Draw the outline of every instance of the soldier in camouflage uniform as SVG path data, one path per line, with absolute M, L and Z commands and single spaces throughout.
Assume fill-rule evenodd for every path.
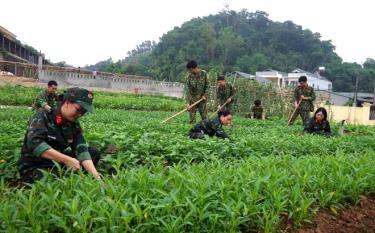
M 232 117 L 232 115 L 230 111 L 226 110 L 223 110 L 218 112 L 218 117 L 215 118 L 211 120 L 206 120 L 202 121 L 196 125 L 191 129 L 189 133 L 189 137 L 192 139 L 202 139 L 206 136 L 203 135 L 209 135 L 210 137 L 215 136 L 225 139 L 225 138 L 229 138 L 227 134 L 225 132 L 222 127 L 222 125 L 226 125 L 230 124 Z
M 304 128 L 304 132 L 314 134 L 322 135 L 327 136 L 331 136 L 331 131 L 329 122 L 327 119 L 327 112 L 325 108 L 321 107 L 319 108 L 318 108 L 314 114 L 314 117 L 310 118 L 307 122 Z
M 48 86 L 46 90 L 42 91 L 37 97 L 33 105 L 33 109 L 36 111 L 40 109 L 44 109 L 45 111 L 50 112 L 52 111 L 52 109 L 57 107 L 57 97 L 56 93 L 57 87 L 58 85 L 56 81 L 52 80 L 50 80 L 47 85 Z
M 299 114 L 301 116 L 303 123 L 304 127 L 305 126 L 309 118 L 310 112 L 314 112 L 314 107 L 313 102 L 316 98 L 316 96 L 313 88 L 307 85 L 307 77 L 305 76 L 301 76 L 298 81 L 299 83 L 294 92 L 295 107 L 297 108 L 298 104 L 298 103 L 301 99 L 301 102 L 296 112 L 292 117 L 290 123 L 290 125 L 292 125 Z
M 217 83 L 216 102 L 217 102 L 219 106 L 217 107 L 220 108 L 225 102 L 229 101 L 228 102 L 222 109 L 223 110 L 227 110 L 232 111 L 232 106 L 234 101 L 235 91 L 235 90 L 231 84 L 225 82 L 225 80 L 223 76 L 219 76 L 217 79 Z
M 186 66 L 189 72 L 187 77 L 186 84 L 187 91 L 186 96 L 187 104 L 188 106 L 196 102 L 202 98 L 205 98 L 200 103 L 189 109 L 189 115 L 191 124 L 195 123 L 195 115 L 198 108 L 202 120 L 207 119 L 207 108 L 206 110 L 208 83 L 207 72 L 198 68 L 196 61 L 189 61 Z
M 37 111 L 30 119 L 24 140 L 21 152 L 21 157 L 19 161 L 19 171 L 22 180 L 26 182 L 33 182 L 44 175 L 39 169 L 47 170 L 54 173 L 56 170 L 53 161 L 60 163 L 63 166 L 77 171 L 81 166 L 96 177 L 100 178 L 95 166 L 100 157 L 99 151 L 93 148 L 89 148 L 84 139 L 78 119 L 87 112 L 92 112 L 92 108 L 93 94 L 86 89 L 76 88 L 71 88 L 66 91 L 59 107 L 49 112 L 42 110 Z
M 252 118 L 257 119 L 262 119 L 263 111 L 263 107 L 261 105 L 261 101 L 259 100 L 255 100 L 254 102 L 254 106 L 251 107 L 251 111 L 250 116 L 252 113 Z

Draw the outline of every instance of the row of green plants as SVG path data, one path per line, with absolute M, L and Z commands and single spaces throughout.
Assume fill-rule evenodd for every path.
M 238 78 L 235 82 L 233 77 L 228 77 L 227 81 L 233 84 L 236 90 L 235 104 L 234 111 L 243 116 L 248 115 L 251 107 L 256 99 L 260 99 L 264 108 L 264 113 L 266 117 L 287 117 L 291 112 L 293 107 L 291 97 L 290 90 L 280 90 L 272 85 L 264 85 L 252 80 L 248 80 L 243 78 Z M 186 105 L 185 100 L 172 97 L 140 95 L 121 93 L 95 92 L 94 102 L 95 108 L 105 108 L 131 110 L 173 111 L 178 111 L 183 109 Z M 43 89 L 34 87 L 27 87 L 19 85 L 13 86 L 10 85 L 0 86 L 0 105 L 19 105 L 32 106 L 35 99 L 38 94 Z M 208 110 L 215 111 L 217 107 L 216 98 L 216 78 L 211 74 L 209 84 L 208 95 L 209 99 L 208 104 Z
M 287 128 L 285 120 L 273 120 L 263 121 L 234 117 L 234 126 L 224 128 L 230 134 L 231 140 L 208 138 L 204 140 L 191 140 L 186 136 L 191 125 L 187 124 L 187 113 L 163 126 L 158 123 L 172 113 L 166 112 L 150 112 L 101 109 L 84 117 L 81 121 L 86 139 L 89 143 L 104 150 L 108 144 L 115 144 L 118 150 L 115 154 L 105 155 L 103 163 L 98 166 L 104 175 L 105 187 L 89 176 L 81 174 L 66 174 L 57 179 L 50 176 L 26 189 L 9 188 L 9 180 L 17 178 L 16 163 L 18 159 L 27 121 L 32 112 L 25 108 L 7 108 L 0 111 L 0 188 L 0 232 L 195 232 L 250 232 L 254 231 L 273 232 L 278 230 L 282 221 L 288 219 L 298 225 L 309 222 L 318 207 L 329 207 L 336 210 L 343 203 L 358 201 L 359 195 L 373 193 L 375 188 L 374 127 L 348 126 L 349 135 L 328 138 L 302 134 L 300 124 Z M 117 175 L 107 175 L 101 166 L 108 163 L 117 170 Z M 333 132 L 338 131 L 338 125 L 332 124 Z
M 81 122 L 85 132 L 86 139 L 93 145 L 100 148 L 105 148 L 110 144 L 115 144 L 118 149 L 117 154 L 108 158 L 112 163 L 121 164 L 126 167 L 140 166 L 161 163 L 166 160 L 172 163 L 178 163 L 182 161 L 188 164 L 190 161 L 199 162 L 205 161 L 211 158 L 234 159 L 243 158 L 251 156 L 286 155 L 296 156 L 321 155 L 334 155 L 342 152 L 346 154 L 361 154 L 373 151 L 375 147 L 373 140 L 375 133 L 375 127 L 353 126 L 348 126 L 349 134 L 341 137 L 337 136 L 326 138 L 302 133 L 302 128 L 299 124 L 292 127 L 286 127 L 286 121 L 278 119 L 263 121 L 253 120 L 235 116 L 233 126 L 225 128 L 232 140 L 222 140 L 215 138 L 209 138 L 205 140 L 188 140 L 188 132 L 192 126 L 187 123 L 188 114 L 184 114 L 161 127 L 160 122 L 172 114 L 168 112 L 152 112 L 97 109 L 96 113 L 85 116 Z M 19 155 L 28 119 L 33 112 L 25 108 L 9 108 L 0 110 L 0 149 L 3 159 L 9 161 L 0 166 L 13 166 Z M 340 125 L 332 124 L 332 131 L 336 134 Z M 13 177 L 16 173 L 10 172 L 7 176 Z M 0 169 L 3 173 L 13 169 Z
M 186 167 L 176 166 L 169 168 L 158 165 L 151 168 L 141 168 L 122 170 L 115 176 L 104 178 L 105 187 L 92 178 L 81 174 L 76 174 L 59 178 L 48 177 L 32 186 L 31 189 L 4 189 L 0 195 L 0 218 L 1 223 L 0 230 L 4 232 L 259 232 L 275 232 L 280 230 L 280 223 L 288 219 L 298 225 L 308 223 L 318 207 L 325 206 L 335 210 L 343 202 L 360 200 L 358 195 L 375 192 L 375 161 L 372 154 L 356 155 L 338 154 L 334 156 L 312 156 L 301 157 L 287 156 L 249 157 L 242 160 L 230 162 L 218 160 Z
M 113 109 L 136 110 L 144 110 L 167 111 L 176 111 L 185 107 L 184 101 L 178 98 L 161 96 L 139 95 L 124 93 L 115 93 L 95 91 L 94 96 L 94 104 L 96 108 L 109 108 Z M 15 105 L 32 106 L 36 97 L 42 90 L 42 88 L 32 87 L 27 87 L 19 85 L 11 86 L 13 85 L 0 86 L 0 105 Z M 57 93 L 63 93 L 63 89 L 59 89 Z

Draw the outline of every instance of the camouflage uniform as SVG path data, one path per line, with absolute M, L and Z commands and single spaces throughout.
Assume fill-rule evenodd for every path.
M 36 111 L 42 108 L 44 108 L 45 105 L 48 105 L 53 109 L 57 107 L 57 97 L 56 93 L 54 93 L 48 94 L 48 91 L 46 90 L 44 91 L 42 91 L 37 97 L 33 105 L 33 109 Z
M 251 112 L 254 119 L 262 119 L 263 109 L 263 107 L 261 106 L 255 106 L 251 107 Z
M 199 138 L 200 139 L 204 138 L 205 134 L 211 136 L 209 137 L 216 136 L 225 139 L 225 138 L 229 138 L 228 136 L 223 129 L 219 118 L 217 117 L 211 120 L 206 120 L 202 121 L 196 125 L 190 130 L 189 135 L 190 139 L 195 139 Z
M 231 84 L 227 83 L 226 83 L 224 87 L 222 87 L 218 86 L 217 89 L 216 96 L 216 100 L 218 104 L 222 105 L 230 98 L 232 99 L 231 102 L 227 103 L 224 108 L 220 109 L 223 110 L 227 110 L 232 111 L 232 106 L 234 102 L 234 100 L 235 90 Z
M 306 124 L 309 118 L 310 113 L 308 112 L 312 112 L 314 111 L 314 107 L 313 102 L 316 98 L 316 96 L 313 88 L 309 86 L 305 88 L 297 87 L 294 91 L 294 101 L 299 102 L 301 95 L 305 95 L 303 96 L 312 98 L 308 100 L 302 100 L 302 101 L 299 106 L 292 118 L 289 124 L 293 124 L 296 119 L 298 115 L 300 115 L 302 119 L 304 126 Z
M 329 136 L 331 135 L 331 131 L 329 122 L 327 121 L 326 120 L 318 124 L 312 116 L 307 122 L 304 129 L 304 132 L 315 134 L 326 135 L 324 136 Z
M 204 96 L 208 97 L 207 96 L 208 84 L 207 72 L 201 69 L 199 75 L 195 75 L 189 72 L 189 74 L 187 78 L 186 85 L 187 90 L 186 97 L 188 104 L 192 104 L 196 102 L 202 98 Z M 203 120 L 207 119 L 207 111 L 206 106 L 207 100 L 204 100 L 189 110 L 190 123 L 194 123 L 195 121 L 195 115 L 198 108 L 198 110 L 202 119 Z
M 44 152 L 52 148 L 64 154 L 75 158 L 81 162 L 85 160 L 93 160 L 95 167 L 100 158 L 100 154 L 98 150 L 88 147 L 83 136 L 79 121 L 71 122 L 63 120 L 60 109 L 53 109 L 50 113 L 42 110 L 38 111 L 30 118 L 21 151 L 21 157 L 18 163 L 19 167 L 19 171 L 22 179 L 27 182 L 32 182 L 42 177 L 42 173 L 37 169 L 55 170 L 54 162 L 51 160 L 40 157 Z M 90 101 L 81 96 L 77 97 L 77 103 L 81 103 L 81 106 Z M 85 105 L 87 110 L 92 111 L 90 106 Z M 92 96 L 87 98 L 92 98 Z

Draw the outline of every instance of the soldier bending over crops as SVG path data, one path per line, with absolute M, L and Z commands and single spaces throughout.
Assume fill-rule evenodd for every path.
M 309 119 L 305 126 L 304 131 L 305 132 L 309 133 L 322 135 L 326 136 L 330 136 L 331 135 L 331 131 L 329 122 L 327 119 L 327 112 L 325 108 L 321 107 L 317 109 L 313 117 Z
M 56 93 L 57 87 L 58 85 L 56 81 L 52 80 L 50 80 L 47 85 L 47 89 L 42 91 L 37 97 L 33 105 L 33 110 L 38 111 L 36 110 L 42 109 L 48 112 L 52 111 L 52 109 L 57 107 L 57 100 L 58 98 Z
M 30 119 L 24 140 L 19 163 L 19 170 L 22 180 L 26 182 L 33 182 L 41 178 L 44 174 L 38 169 L 43 169 L 53 172 L 57 171 L 53 161 L 55 161 L 72 170 L 78 170 L 82 167 L 87 171 L 93 174 L 96 178 L 101 178 L 95 167 L 100 158 L 100 152 L 94 148 L 88 147 L 83 136 L 81 128 L 78 119 L 83 116 L 86 112 L 92 112 L 93 93 L 85 89 L 77 88 L 69 88 L 65 93 L 62 100 L 57 108 L 49 112 L 41 110 L 37 111 Z
M 227 125 L 231 123 L 232 117 L 232 113 L 228 110 L 223 110 L 218 112 L 218 117 L 215 118 L 211 120 L 205 120 L 199 123 L 192 128 L 189 133 L 189 137 L 192 139 L 198 139 L 196 138 L 203 139 L 204 135 L 215 136 L 225 139 L 225 138 L 229 138 L 227 134 L 225 132 L 222 127 L 222 125 Z

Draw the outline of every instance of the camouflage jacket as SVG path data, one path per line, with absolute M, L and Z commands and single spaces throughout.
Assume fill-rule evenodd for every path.
M 261 106 L 253 106 L 252 108 L 251 106 L 251 111 L 254 118 L 257 119 L 262 119 L 263 109 L 263 107 Z
M 207 76 L 207 72 L 203 70 L 200 70 L 200 72 L 198 75 L 194 75 L 189 72 L 186 82 L 186 90 L 187 88 L 186 98 L 187 102 L 191 104 L 192 103 L 198 101 L 202 96 L 207 95 L 208 85 L 209 85 Z
M 81 127 L 78 121 L 72 123 L 63 121 L 60 111 L 55 108 L 50 114 L 45 111 L 39 110 L 30 118 L 21 151 L 21 157 L 19 163 L 20 172 L 38 167 L 49 167 L 54 163 L 50 160 L 41 158 L 41 155 L 47 150 L 52 148 L 62 153 L 70 151 L 73 151 L 76 156 L 76 159 L 80 161 L 92 159 L 88 151 L 88 147 L 83 136 Z
M 45 90 L 46 91 L 42 91 L 37 97 L 33 105 L 33 109 L 37 111 L 38 110 L 41 108 L 43 108 L 46 104 L 50 106 L 52 108 L 56 108 L 57 106 L 57 97 L 56 93 L 48 94 L 49 93 Z
M 324 121 L 320 123 L 317 123 L 313 117 L 309 119 L 305 126 L 304 131 L 305 132 L 309 133 L 326 135 L 330 135 L 331 133 L 330 125 L 328 121 Z
M 224 87 L 217 87 L 216 96 L 216 101 L 221 105 L 222 105 L 230 98 L 232 99 L 231 103 L 233 103 L 234 102 L 235 90 L 231 84 L 227 83 L 226 83 Z
M 297 102 L 299 102 L 301 95 L 304 95 L 306 97 L 311 97 L 311 99 L 307 100 L 302 100 L 302 101 L 299 108 L 302 111 L 310 111 L 310 112 L 314 111 L 314 107 L 313 102 L 316 98 L 316 96 L 313 88 L 309 86 L 305 88 L 296 87 L 296 88 L 294 91 L 294 100 Z
M 222 127 L 222 125 L 218 117 L 215 118 L 209 121 L 208 119 L 200 122 L 195 127 L 190 130 L 190 132 L 196 133 L 200 132 L 210 136 L 210 137 L 215 136 L 225 139 L 225 138 L 229 138 L 227 134 L 225 132 Z

